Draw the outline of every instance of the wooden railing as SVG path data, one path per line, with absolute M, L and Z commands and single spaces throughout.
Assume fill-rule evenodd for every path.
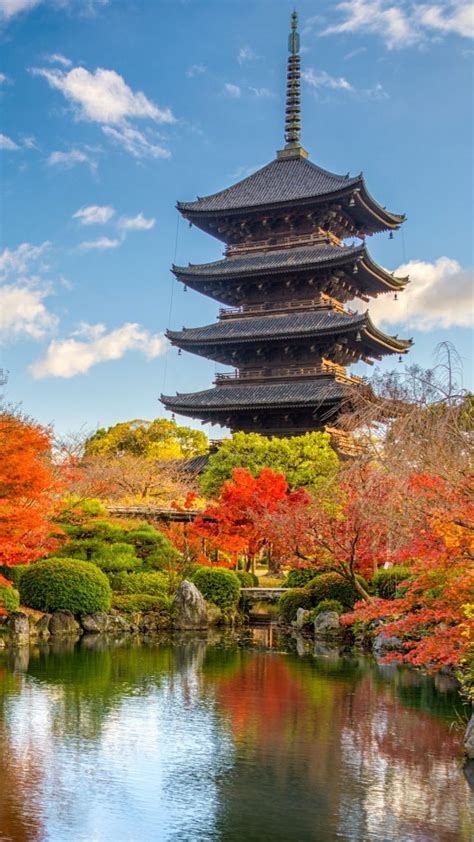
M 265 381 L 273 379 L 277 379 L 299 377 L 313 377 L 329 375 L 334 375 L 338 382 L 353 384 L 359 384 L 363 382 L 362 378 L 347 374 L 346 369 L 342 366 L 329 361 L 323 360 L 321 364 L 310 366 L 295 366 L 268 368 L 266 367 L 246 369 L 242 369 L 229 373 L 217 373 L 215 379 L 216 385 L 235 384 L 239 382 L 251 380 Z
M 219 319 L 235 318 L 264 314 L 290 312 L 296 310 L 307 310 L 331 308 L 338 313 L 352 314 L 351 310 L 345 308 L 341 302 L 325 293 L 321 293 L 317 296 L 310 299 L 292 299 L 282 302 L 248 304 L 235 308 L 220 308 L 219 313 Z

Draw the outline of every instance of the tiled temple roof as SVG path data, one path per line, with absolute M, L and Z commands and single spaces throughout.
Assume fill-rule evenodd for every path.
M 341 191 L 360 185 L 362 176 L 353 177 L 337 175 L 329 172 L 301 157 L 285 159 L 276 159 L 254 173 L 228 188 L 206 197 L 200 198 L 193 202 L 178 202 L 177 206 L 180 211 L 197 211 L 201 212 L 234 210 L 276 203 L 280 204 L 299 199 L 316 197 Z
M 320 309 L 287 314 L 249 317 L 225 320 L 201 327 L 185 329 L 181 331 L 167 331 L 168 338 L 173 342 L 184 345 L 200 343 L 241 342 L 289 337 L 294 338 L 306 335 L 310 336 L 320 332 L 353 332 L 366 326 L 367 318 L 366 314 L 337 313 L 331 310 Z
M 317 378 L 313 381 L 281 383 L 235 386 L 231 388 L 218 387 L 200 392 L 167 396 L 162 395 L 160 399 L 168 409 L 179 411 L 200 410 L 215 411 L 237 409 L 249 409 L 261 407 L 306 406 L 317 406 L 323 404 L 339 402 L 349 394 L 348 387 L 332 379 Z

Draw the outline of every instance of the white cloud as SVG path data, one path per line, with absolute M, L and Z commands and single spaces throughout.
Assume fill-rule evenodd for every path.
M 96 206 L 94 205 L 81 208 L 73 214 L 73 219 L 78 219 L 82 225 L 105 224 L 115 215 L 115 209 L 111 206 Z
M 28 272 L 34 264 L 38 262 L 43 255 L 47 252 L 51 245 L 49 241 L 44 241 L 41 245 L 35 246 L 29 243 L 23 243 L 13 250 L 6 248 L 0 253 L 0 279 L 4 279 L 12 275 L 19 275 Z
M 194 64 L 188 68 L 186 72 L 186 77 L 192 78 L 196 76 L 202 75 L 207 72 L 207 67 L 203 64 Z
M 349 82 L 343 77 L 334 77 L 324 70 L 316 71 L 311 68 L 309 68 L 302 72 L 301 76 L 309 85 L 317 89 L 320 88 L 325 88 L 335 90 L 353 91 L 354 89 L 350 82 Z
M 321 34 L 326 35 L 352 33 L 366 33 L 381 36 L 388 49 L 397 49 L 411 46 L 427 39 L 431 40 L 442 35 L 454 34 L 466 38 L 474 38 L 474 18 L 471 0 L 445 0 L 441 2 L 428 4 L 404 0 L 397 2 L 391 0 L 345 0 L 336 4 L 335 8 L 343 16 L 340 22 L 329 25 Z
M 0 18 L 7 20 L 22 12 L 30 10 L 39 4 L 43 0 L 0 0 Z
M 369 310 L 375 324 L 395 325 L 402 324 L 407 328 L 428 331 L 438 328 L 471 327 L 474 321 L 473 278 L 472 271 L 464 268 L 455 260 L 444 256 L 432 263 L 418 260 L 413 260 L 398 267 L 394 274 L 399 277 L 410 276 L 410 282 L 404 291 L 398 295 L 399 301 L 394 301 L 392 296 L 382 296 L 371 303 Z M 367 305 L 362 303 L 358 309 L 366 310 Z
M 232 98 L 240 98 L 241 94 L 241 89 L 239 86 L 232 83 L 225 83 L 224 88 L 225 92 Z
M 77 109 L 77 118 L 104 124 L 118 125 L 122 123 L 128 118 L 147 118 L 159 123 L 174 123 L 175 119 L 170 109 L 160 109 L 140 91 L 134 93 L 117 71 L 99 68 L 93 73 L 82 67 L 76 67 L 66 72 L 59 69 L 33 68 L 31 72 L 35 75 L 44 77 L 52 87 L 60 91 Z
M 276 95 L 269 89 L 265 87 L 261 87 L 257 88 L 255 87 L 249 86 L 249 90 L 255 97 L 260 98 L 272 98 Z
M 122 358 L 128 351 L 138 351 L 151 360 L 166 351 L 167 343 L 162 334 L 151 334 L 138 324 L 128 323 L 109 332 L 103 324 L 92 325 L 84 324 L 77 332 L 67 339 L 53 340 L 48 347 L 45 357 L 30 365 L 30 371 L 35 379 L 41 379 L 49 376 L 67 378 L 86 373 L 96 364 Z
M 240 65 L 248 61 L 255 60 L 257 57 L 253 50 L 248 46 L 244 46 L 239 49 L 238 55 L 238 61 Z
M 0 84 L 4 84 L 8 82 L 9 80 L 6 74 L 2 73 L 0 73 Z
M 134 217 L 122 217 L 118 222 L 118 228 L 124 231 L 137 230 L 149 230 L 153 228 L 156 220 L 153 218 L 146 219 L 143 214 L 141 212 Z
M 59 64 L 65 67 L 72 67 L 72 62 L 70 59 L 59 53 L 47 54 L 44 58 L 49 62 L 55 64 Z
M 89 152 L 77 149 L 72 149 L 66 152 L 60 151 L 55 151 L 50 154 L 47 160 L 48 166 L 59 166 L 65 169 L 69 169 L 78 164 L 84 163 L 88 165 L 93 172 L 97 169 L 97 161 L 93 158 Z
M 367 51 L 367 47 L 360 47 L 350 51 L 344 55 L 344 60 L 349 60 L 357 56 L 366 52 Z
M 127 125 L 117 128 L 106 125 L 101 127 L 103 132 L 109 139 L 114 141 L 134 157 L 138 159 L 148 158 L 161 159 L 167 159 L 171 157 L 169 150 L 149 139 L 140 131 Z
M 34 284 L 25 280 L 15 284 L 7 284 L 0 287 L 0 340 L 16 338 L 21 335 L 36 339 L 40 339 L 56 327 L 57 318 L 47 310 L 42 300 L 48 295 L 48 289 L 35 286 Z
M 17 143 L 13 141 L 10 137 L 4 134 L 0 133 L 0 149 L 3 149 L 7 151 L 15 151 L 20 148 Z
M 79 247 L 82 250 L 108 250 L 116 248 L 121 244 L 121 241 L 117 239 L 112 239 L 105 237 L 101 237 L 91 241 L 85 241 L 80 244 Z

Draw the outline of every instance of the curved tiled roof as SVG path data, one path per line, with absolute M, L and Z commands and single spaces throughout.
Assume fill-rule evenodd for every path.
M 201 327 L 186 329 L 179 331 L 166 331 L 171 341 L 181 345 L 229 342 L 243 342 L 287 337 L 294 338 L 306 335 L 310 336 L 322 332 L 335 332 L 354 331 L 365 326 L 367 321 L 366 314 L 337 313 L 331 310 L 321 310 L 305 311 L 296 313 L 229 319 Z
M 337 175 L 324 170 L 301 156 L 292 158 L 276 159 L 251 175 L 228 188 L 206 197 L 200 198 L 193 202 L 177 202 L 177 208 L 183 212 L 193 211 L 204 212 L 227 211 L 316 197 L 341 191 L 361 183 L 361 176 L 353 177 Z
M 249 409 L 260 406 L 269 407 L 302 405 L 307 406 L 317 406 L 324 403 L 335 403 L 346 397 L 348 393 L 348 387 L 332 379 L 319 378 L 313 381 L 235 386 L 231 388 L 219 387 L 199 392 L 169 396 L 161 395 L 160 399 L 166 406 L 177 411 L 196 410 L 217 411 L 227 409 Z
M 365 254 L 365 247 L 361 245 L 353 247 L 345 247 L 325 245 L 294 247 L 287 249 L 277 249 L 232 256 L 221 260 L 205 264 L 191 264 L 187 267 L 173 266 L 172 271 L 178 276 L 202 276 L 207 277 L 236 276 L 241 277 L 247 274 L 281 271 L 295 268 L 315 266 L 319 267 L 331 264 L 341 264 L 349 260 L 353 260 Z

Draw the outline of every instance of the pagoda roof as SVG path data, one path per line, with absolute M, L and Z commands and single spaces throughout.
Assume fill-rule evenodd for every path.
M 387 228 L 398 228 L 406 216 L 391 213 L 377 203 L 367 190 L 362 173 L 354 177 L 335 174 L 323 169 L 300 154 L 289 157 L 278 157 L 249 176 L 226 189 L 205 197 L 198 197 L 194 202 L 178 202 L 177 207 L 179 211 L 199 224 L 198 217 L 217 216 L 227 216 L 251 210 L 263 209 L 313 201 L 321 202 L 349 194 L 355 197 L 355 207 L 351 209 L 357 217 L 368 215 L 378 231 Z
M 190 264 L 186 267 L 172 265 L 172 271 L 177 277 L 192 282 L 195 278 L 198 282 L 210 279 L 233 278 L 239 279 L 249 276 L 273 275 L 290 271 L 318 269 L 334 266 L 339 266 L 359 260 L 370 274 L 372 281 L 381 291 L 403 289 L 409 278 L 397 278 L 374 262 L 363 244 L 356 246 L 308 245 L 300 247 L 296 246 L 286 249 L 276 249 L 230 256 L 218 261 L 204 264 Z
M 404 353 L 411 345 L 411 340 L 400 340 L 396 337 L 387 336 L 373 325 L 367 312 L 362 314 L 345 312 L 339 313 L 328 308 L 285 314 L 276 314 L 223 320 L 206 326 L 175 331 L 167 331 L 167 336 L 174 345 L 205 355 L 209 353 L 208 346 L 224 346 L 284 340 L 297 340 L 335 334 L 360 332 L 363 339 L 382 353 Z
M 218 387 L 203 391 L 172 396 L 161 395 L 160 400 L 172 410 L 179 412 L 202 410 L 209 412 L 218 412 L 224 410 L 238 410 L 264 407 L 317 406 L 323 404 L 339 402 L 349 394 L 349 387 L 331 378 L 320 378 L 303 382 L 249 384 L 230 388 Z

